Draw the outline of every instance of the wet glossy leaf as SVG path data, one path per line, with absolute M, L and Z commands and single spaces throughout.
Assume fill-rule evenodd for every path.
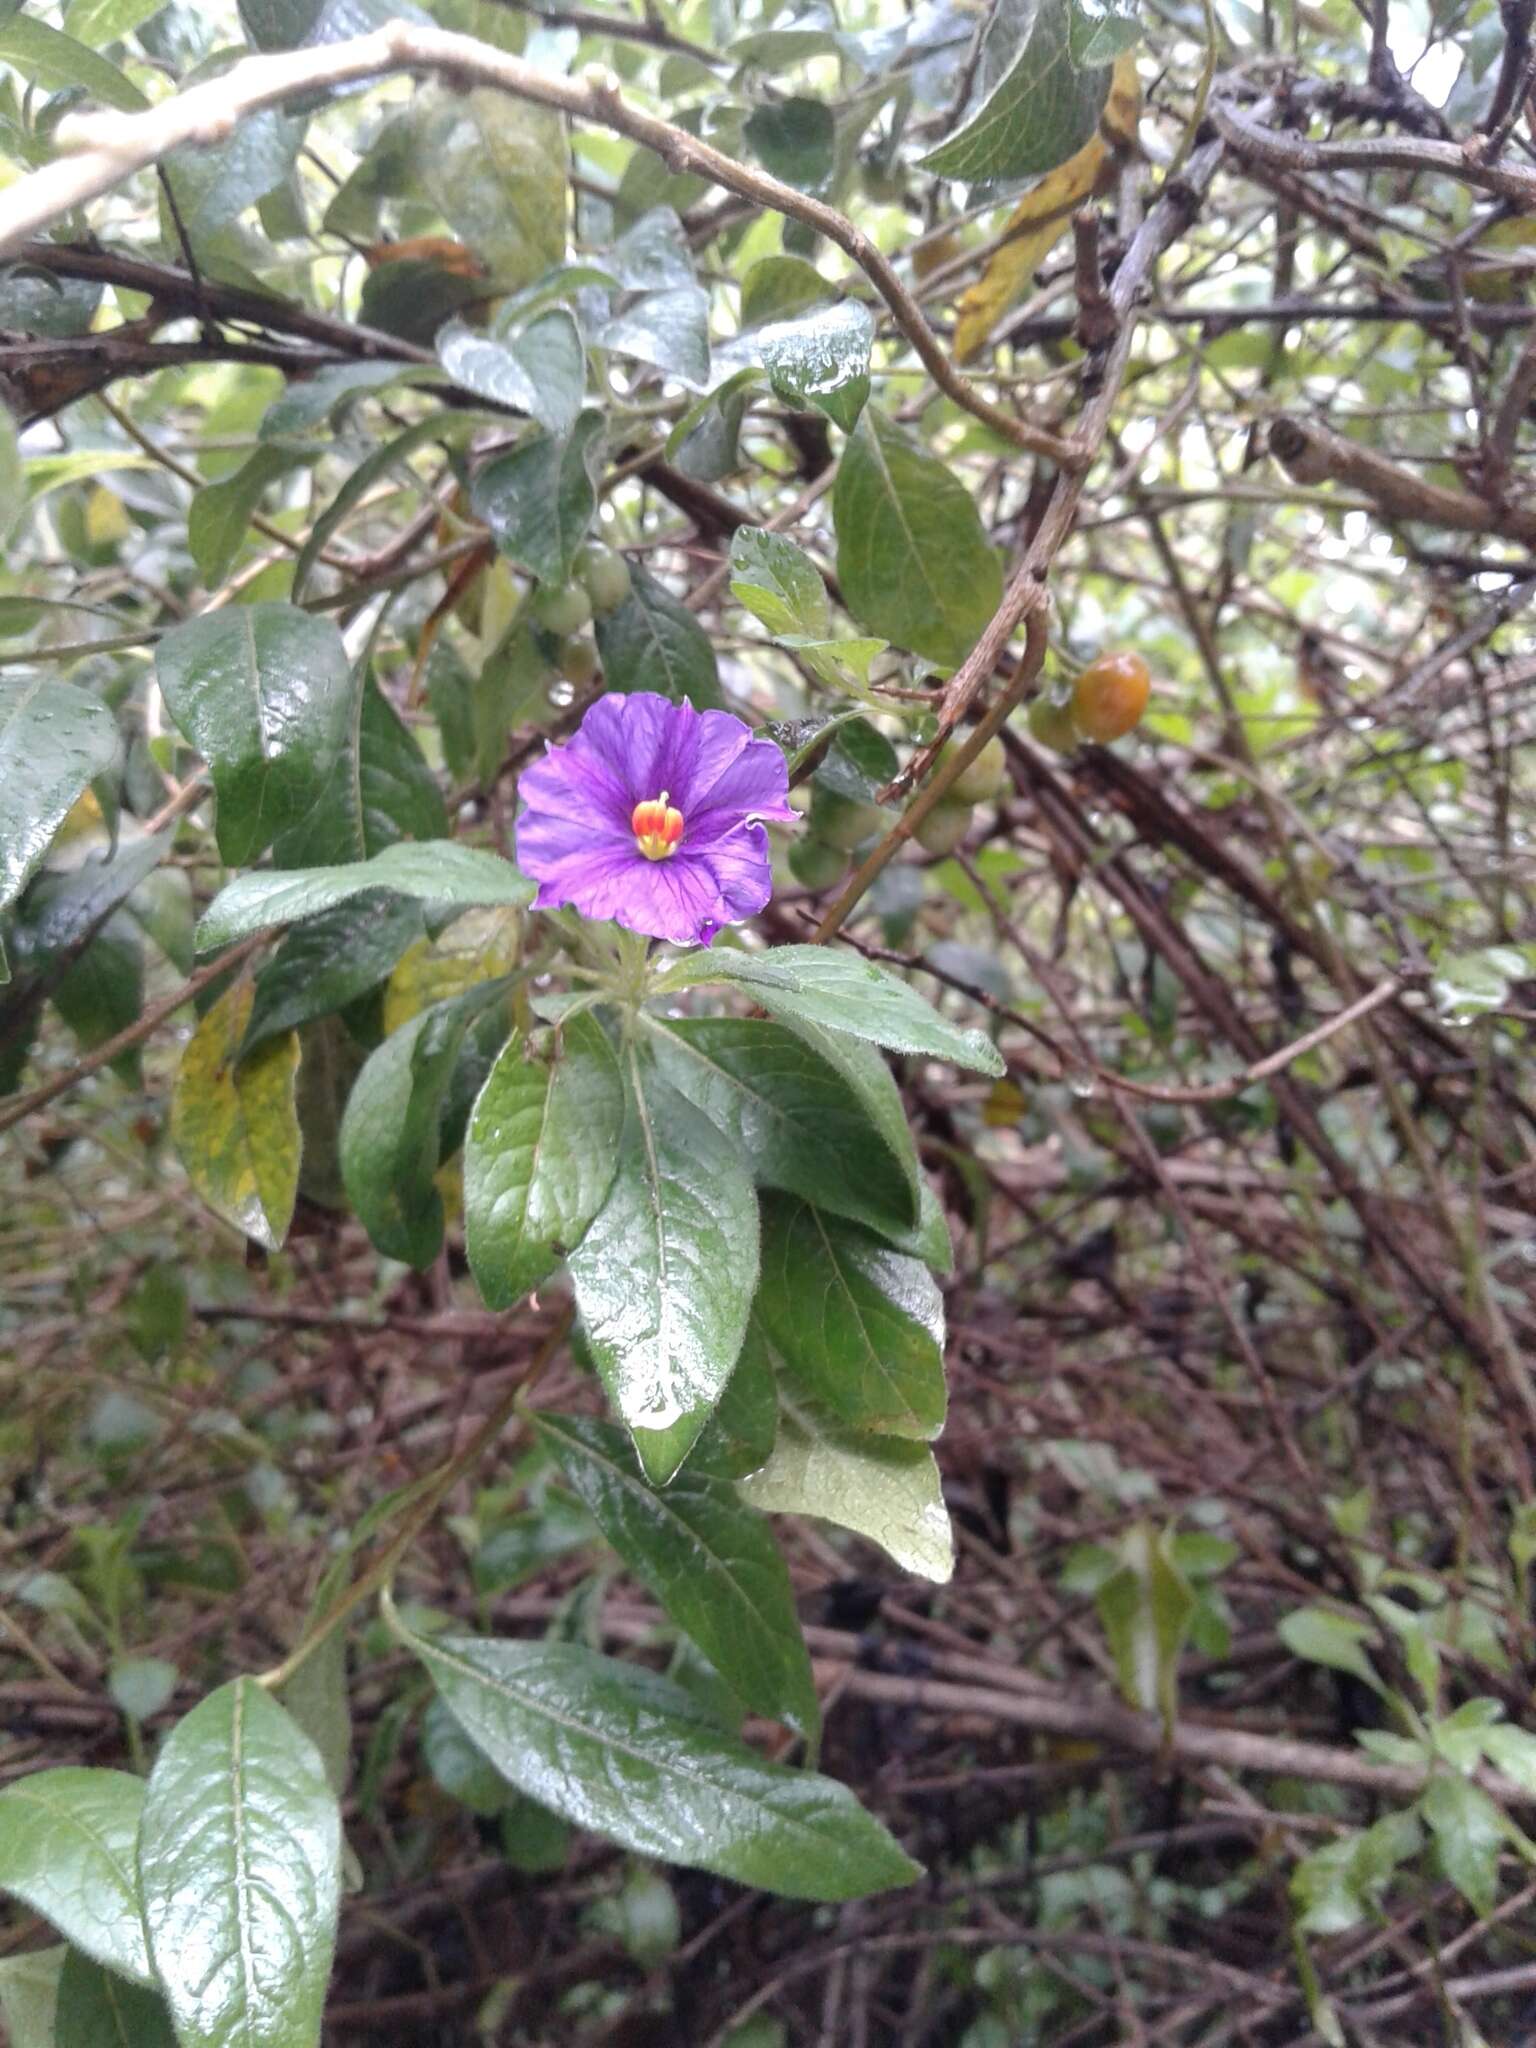
M 902 1052 L 926 1055 L 996 1076 L 1006 1071 L 995 1048 L 982 1032 L 953 1026 L 906 984 L 881 967 L 855 954 L 800 944 L 776 948 L 766 962 L 750 954 L 720 950 L 684 959 L 661 983 L 663 992 L 713 981 L 737 982 L 752 990 L 754 999 L 784 1022 L 828 1028 Z
M 218 800 L 217 830 L 220 853 L 231 866 L 250 863 L 283 830 L 300 822 L 322 797 L 332 769 L 345 744 L 352 693 L 346 652 L 336 625 L 280 603 L 228 606 L 171 628 L 160 641 L 155 658 L 165 704 L 186 738 L 208 761 Z
M 12 680 L 0 679 L 0 784 L 6 792 L 0 811 L 0 913 L 14 901 L 48 849 L 58 827 L 92 779 L 110 767 L 119 749 L 116 723 L 104 704 L 82 690 L 39 676 L 25 676 Z
M 437 337 L 438 354 L 446 370 L 460 386 L 484 398 L 525 412 L 556 438 L 569 436 L 580 412 L 585 385 L 585 351 L 574 319 L 563 307 L 546 312 L 510 339 L 496 339 L 453 321 Z
M 274 846 L 274 859 L 285 868 L 309 868 L 366 860 L 399 840 L 430 841 L 444 838 L 449 826 L 439 786 L 412 733 L 370 676 L 355 673 L 347 731 L 322 796 L 303 823 L 282 834 Z
M 785 321 L 837 296 L 837 287 L 804 258 L 790 254 L 764 257 L 747 272 L 741 287 L 740 325 L 744 330 L 772 321 Z
M 611 319 L 595 337 L 598 347 L 654 365 L 692 388 L 700 389 L 709 381 L 710 353 L 708 330 L 709 300 L 703 289 L 691 283 L 643 294 Z
M 775 395 L 793 408 L 820 410 L 846 431 L 852 432 L 868 400 L 870 354 L 875 330 L 872 315 L 859 301 L 846 300 L 753 328 L 735 347 L 763 364 Z
M 771 1764 L 725 1733 L 681 1689 L 652 1674 L 573 1645 L 442 1638 L 411 1644 L 455 1715 L 511 1784 L 576 1824 L 604 1833 L 636 1853 L 705 1869 L 786 1896 L 838 1900 L 910 1883 L 919 1870 L 844 1787 L 818 1775 Z
M 958 666 L 993 615 L 1002 595 L 1002 570 L 968 491 L 939 458 L 920 446 L 878 408 L 868 407 L 844 449 L 834 490 L 833 510 L 838 542 L 837 573 L 848 607 L 862 624 L 891 641 L 945 667 Z
M 66 1956 L 59 1976 L 53 2048 L 177 2048 L 165 2001 L 155 1992 L 126 1980 L 72 1949 Z
M 624 692 L 651 691 L 678 702 L 687 700 L 701 710 L 723 706 L 713 645 L 695 617 L 646 571 L 633 567 L 631 593 L 619 608 L 597 622 L 597 640 L 607 688 Z
M 606 1202 L 568 1262 L 582 1325 L 613 1406 L 631 1430 L 647 1474 L 659 1484 L 671 1476 L 688 1452 L 730 1376 L 742 1343 L 758 1270 L 758 1223 L 755 1197 L 745 1163 L 718 1130 L 654 1071 L 633 1060 L 626 1078 L 627 1112 L 616 1174 Z
M 765 1521 L 738 1498 L 728 1478 L 701 1471 L 695 1460 L 660 1490 L 645 1480 L 625 1432 L 595 1421 L 547 1413 L 539 1418 L 539 1433 L 555 1450 L 573 1487 L 624 1564 L 652 1590 L 674 1622 L 690 1636 L 751 1711 L 785 1721 L 814 1741 L 820 1722 L 819 1706 L 787 1570 Z
M 327 426 L 348 403 L 394 384 L 413 384 L 436 375 L 430 369 L 404 362 L 362 360 L 328 365 L 301 379 L 295 378 L 263 414 L 258 432 L 263 442 L 314 432 Z
M 813 559 L 793 541 L 763 528 L 741 527 L 733 537 L 730 558 L 732 595 L 775 635 L 792 634 L 821 639 L 829 635 L 831 614 L 824 581 Z
M 229 988 L 201 1019 L 183 1053 L 172 1096 L 171 1121 L 173 1142 L 200 1197 L 219 1215 L 269 1250 L 279 1249 L 286 1235 L 296 1198 L 301 1149 L 295 1090 L 300 1051 L 296 1033 L 269 1038 L 248 1057 L 239 1056 L 252 1011 L 253 989 L 243 980 Z
M 741 465 L 739 442 L 743 419 L 762 374 L 751 365 L 734 373 L 683 414 L 669 435 L 666 446 L 667 460 L 684 474 L 704 483 L 712 483 L 734 473 Z
M 983 39 L 974 97 L 956 132 L 923 159 L 924 167 L 943 176 L 979 181 L 1021 178 L 1048 171 L 1071 156 L 1092 134 L 1108 92 L 1110 49 L 1091 67 L 1073 59 L 1071 43 L 1077 0 L 1001 0 Z
M 166 1738 L 148 1784 L 140 1832 L 139 1863 L 149 1950 L 184 2048 L 317 2048 L 340 1894 L 341 1831 L 338 1807 L 316 1750 L 280 1706 L 248 1678 L 222 1686 L 188 1714 Z
M 470 493 L 474 513 L 486 522 L 503 553 L 544 582 L 561 585 L 569 580 L 577 552 L 585 538 L 597 504 L 593 470 L 604 427 L 601 413 L 592 410 L 582 415 L 566 438 L 540 431 L 478 472 Z
M 813 1515 L 880 1544 L 900 1568 L 944 1584 L 953 1572 L 953 1538 L 933 1454 L 924 1444 L 843 1429 L 809 1407 L 789 1402 L 781 1418 L 774 1448 L 762 1468 L 737 1481 L 743 1497 L 763 1511 Z
M 943 1425 L 946 1397 L 943 1367 L 943 1309 L 936 1285 L 922 1261 L 894 1251 L 855 1224 L 823 1213 L 793 1197 L 771 1193 L 762 1200 L 762 1280 L 755 1311 L 787 1372 L 817 1400 L 853 1428 L 914 1438 L 936 1437 Z
M 405 950 L 422 936 L 422 912 L 416 900 L 375 889 L 293 927 L 259 975 L 243 1048 L 247 1053 L 268 1037 L 295 1029 L 341 1008 L 385 980 Z
M 606 1198 L 612 1182 L 624 1116 L 624 1094 L 616 1053 L 602 1028 L 591 1016 L 578 1016 L 566 1026 L 554 1065 L 526 1056 L 518 1037 L 505 1046 L 475 1104 L 465 1145 L 464 1196 L 468 1258 L 485 1302 L 494 1310 L 512 1306 L 552 1271 L 562 1256 L 579 1243 Z
M 139 1909 L 135 1846 L 144 1793 L 142 1780 L 120 1771 L 66 1767 L 32 1773 L 0 1791 L 0 1889 L 23 1901 L 78 1949 L 125 1976 L 145 1984 L 153 1982 Z
M 249 933 L 311 917 L 370 890 L 387 889 L 435 906 L 527 905 L 535 889 L 508 860 L 450 841 L 429 845 L 395 844 L 366 861 L 301 871 L 252 873 L 235 878 L 217 897 L 198 925 L 199 951 L 213 951 Z
M 651 1052 L 664 1076 L 722 1129 L 745 1157 L 758 1184 L 781 1188 L 883 1230 L 908 1228 L 917 1218 L 917 1197 L 908 1141 L 895 1153 L 842 1072 L 790 1028 L 770 1021 L 717 1017 L 673 1021 L 652 1036 Z

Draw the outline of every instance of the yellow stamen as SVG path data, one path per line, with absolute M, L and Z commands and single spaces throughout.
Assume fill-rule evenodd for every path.
M 675 852 L 684 832 L 684 819 L 682 813 L 670 804 L 667 792 L 663 791 L 658 799 L 643 800 L 633 808 L 631 823 L 638 850 L 649 860 L 657 861 L 668 858 Z

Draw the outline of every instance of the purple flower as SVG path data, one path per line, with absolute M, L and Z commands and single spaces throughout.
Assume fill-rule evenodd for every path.
M 536 908 L 572 905 L 582 914 L 674 943 L 709 944 L 723 925 L 751 917 L 765 906 L 771 893 L 769 849 L 761 818 L 791 821 L 784 756 L 773 742 L 755 738 L 741 719 L 644 692 L 606 695 L 590 708 L 570 743 L 551 750 L 521 776 L 522 812 L 516 828 L 517 861 L 539 885 Z

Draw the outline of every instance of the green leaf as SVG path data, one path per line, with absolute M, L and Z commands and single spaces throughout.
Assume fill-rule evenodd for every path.
M 201 1019 L 184 1051 L 171 1098 L 172 1139 L 198 1194 L 217 1214 L 271 1251 L 281 1248 L 296 1201 L 301 1142 L 295 1095 L 300 1046 L 295 1033 L 269 1038 L 246 1059 L 240 1056 L 254 1001 L 251 983 L 242 981 L 229 988 Z
M 953 1539 L 934 1456 L 925 1444 L 844 1430 L 809 1408 L 787 1403 L 771 1454 L 760 1468 L 737 1482 L 743 1497 L 761 1510 L 811 1515 L 854 1532 L 881 1546 L 902 1569 L 939 1583 L 947 1583 L 953 1573 Z
M 1419 1809 L 1434 1838 L 1443 1873 L 1481 1918 L 1491 1913 L 1498 1899 L 1498 1856 L 1510 1837 L 1509 1823 L 1497 1804 L 1475 1784 L 1461 1775 L 1443 1774 L 1433 1777 L 1419 1800 Z
M 1418 1854 L 1422 1844 L 1422 1831 L 1413 1808 L 1387 1814 L 1372 1827 L 1327 1843 L 1298 1863 L 1291 1879 L 1291 1895 L 1301 1914 L 1298 1923 L 1301 1932 L 1324 1936 L 1347 1931 L 1376 1910 L 1382 1893 L 1397 1867 Z
M 59 1978 L 53 2048 L 177 2048 L 166 2004 L 157 1993 L 124 1980 L 73 1949 L 66 1955 Z
M 9 65 L 31 83 L 50 93 L 77 89 L 108 106 L 128 113 L 143 110 L 148 102 L 116 66 L 79 41 L 31 15 L 17 13 L 0 27 L 0 64 Z
M 430 349 L 438 332 L 452 318 L 471 306 L 484 305 L 489 289 L 485 280 L 428 260 L 401 257 L 370 269 L 364 279 L 359 302 L 360 322 L 420 348 Z
M 1527 1793 L 1536 1792 L 1536 1735 L 1515 1726 L 1501 1723 L 1486 1730 L 1482 1739 L 1482 1749 L 1488 1760 L 1496 1769 Z
M 653 1674 L 568 1644 L 442 1638 L 410 1643 L 453 1713 L 511 1784 L 575 1824 L 604 1833 L 635 1853 L 714 1871 L 738 1882 L 788 1896 L 832 1900 L 857 1897 L 912 1881 L 919 1869 L 844 1787 L 815 1774 L 772 1765 L 726 1733 L 682 1690 Z
M 712 1017 L 670 1021 L 653 1032 L 650 1049 L 663 1076 L 717 1125 L 747 1159 L 758 1184 L 780 1188 L 886 1233 L 910 1227 L 917 1219 L 917 1182 L 910 1141 L 903 1126 L 901 1150 L 895 1152 L 842 1072 L 793 1030 L 771 1021 Z
M 113 1660 L 108 1673 L 108 1691 L 115 1705 L 130 1718 L 142 1721 L 161 1711 L 173 1697 L 179 1674 L 177 1666 L 165 1659 L 154 1657 L 118 1657 Z
M 419 93 L 416 115 L 420 174 L 430 196 L 458 236 L 488 265 L 495 286 L 505 292 L 532 281 L 563 259 L 566 251 L 567 149 L 564 119 L 559 113 L 484 86 L 464 92 L 433 84 Z
M 210 591 L 221 585 L 231 570 L 249 531 L 251 519 L 268 487 L 306 458 L 297 451 L 272 445 L 258 445 L 246 462 L 228 476 L 197 491 L 188 510 L 187 543 L 204 584 Z
M 658 367 L 694 389 L 702 389 L 710 378 L 709 295 L 700 287 L 691 283 L 642 294 L 606 323 L 595 337 L 595 344 L 613 354 L 627 356 Z
M 433 1696 L 421 1721 L 421 1748 L 423 1761 L 438 1786 L 450 1797 L 481 1818 L 491 1818 L 498 1814 L 511 1796 L 506 1781 L 472 1741 L 440 1696 Z
M 345 1791 L 350 1773 L 352 1730 L 347 1688 L 347 1636 L 345 1628 L 335 1628 L 307 1655 L 281 1689 L 280 1704 L 320 1755 L 328 1783 L 339 1798 Z
M 421 907 L 413 900 L 375 889 L 292 928 L 259 975 L 242 1051 L 247 1054 L 269 1037 L 297 1029 L 346 1005 L 384 982 L 407 948 L 424 935 Z
M 650 1588 L 673 1621 L 690 1636 L 750 1710 L 789 1723 L 814 1743 L 820 1723 L 819 1705 L 787 1570 L 764 1520 L 738 1498 L 728 1479 L 699 1470 L 696 1462 L 675 1476 L 663 1492 L 647 1483 L 624 1432 L 594 1421 L 546 1413 L 538 1418 L 539 1434 L 554 1448 L 571 1484 L 628 1570 Z
M 492 980 L 424 1010 L 392 1034 L 370 1056 L 355 1081 L 340 1129 L 340 1165 L 349 1200 L 378 1251 L 420 1269 L 431 1263 L 443 1243 L 444 1211 L 435 1176 L 443 1155 L 441 1124 L 447 1096 L 466 1031 L 479 1013 L 505 993 L 504 985 Z
M 1074 155 L 1093 135 L 1108 95 L 1110 77 L 1107 63 L 1081 69 L 1071 55 L 1073 15 L 1079 0 L 1001 0 L 982 40 L 976 96 L 956 132 L 921 160 L 924 168 L 941 176 L 983 181 L 1019 179 L 1047 172 Z
M 1176 1716 L 1178 1664 L 1196 1606 L 1195 1593 L 1175 1560 L 1172 1533 L 1139 1521 L 1124 1535 L 1119 1547 L 1119 1565 L 1097 1590 L 1096 1603 L 1114 1659 L 1121 1691 L 1129 1703 L 1143 1711 L 1159 1713 L 1170 1729 Z
M 910 987 L 883 968 L 853 953 L 807 945 L 776 947 L 768 958 L 718 948 L 683 959 L 657 983 L 657 994 L 715 981 L 735 982 L 751 992 L 753 999 L 775 1016 L 792 1025 L 822 1026 L 902 1052 L 938 1058 L 997 1077 L 1007 1070 L 986 1034 L 953 1026 Z
M 501 551 L 542 581 L 559 586 L 568 582 L 597 505 L 592 473 L 604 426 L 601 413 L 593 409 L 581 415 L 567 438 L 539 431 L 506 455 L 496 458 L 478 473 L 471 488 L 471 502 L 476 515 L 487 523 Z
M 559 439 L 569 436 L 581 411 L 586 375 L 585 352 L 576 322 L 565 308 L 557 308 L 543 314 L 511 340 L 491 338 L 455 321 L 444 327 L 437 337 L 437 350 L 444 367 L 460 387 L 488 400 L 529 414 L 547 433 Z
M 408 0 L 239 0 L 240 19 L 252 47 L 264 51 L 285 50 L 333 42 L 370 31 L 393 17 L 421 22 L 428 18 Z
M 64 1767 L 33 1773 L 0 1790 L 0 1886 L 53 1925 L 75 1947 L 124 1976 L 145 1984 L 153 1982 L 142 1928 L 134 1857 L 143 1793 L 142 1780 L 120 1771 Z
M 59 1977 L 68 1952 L 61 1946 L 53 1948 L 0 1958 L 0 2014 L 8 2030 L 9 2048 L 55 2048 L 55 2020 Z
M 892 1250 L 854 1224 L 832 1217 L 793 1197 L 769 1193 L 762 1203 L 762 1280 L 755 1311 L 789 1374 L 815 1399 L 856 1429 L 920 1439 L 937 1436 L 943 1425 L 947 1397 L 943 1366 L 943 1307 L 937 1288 L 923 1262 Z
M 25 676 L 11 680 L 0 679 L 0 784 L 6 795 L 0 810 L 0 913 L 10 906 L 41 861 L 65 816 L 93 779 L 111 767 L 118 752 L 116 723 L 105 705 L 82 690 L 41 677 Z
M 695 268 L 686 230 L 674 207 L 659 204 L 642 213 L 614 243 L 603 260 L 613 282 L 629 290 L 648 291 L 695 284 Z
M 337 413 L 351 401 L 394 384 L 416 384 L 436 377 L 432 370 L 405 362 L 362 360 L 329 364 L 301 379 L 295 378 L 265 411 L 258 430 L 260 441 L 267 442 L 312 432 L 332 424 Z
M 870 394 L 869 366 L 874 333 L 873 316 L 861 302 L 846 300 L 753 328 L 735 344 L 736 352 L 748 353 L 765 367 L 774 394 L 793 409 L 818 409 L 849 433 L 854 430 Z
M 293 169 L 307 124 L 307 115 L 292 116 L 271 107 L 246 114 L 216 145 L 186 145 L 168 154 L 162 168 L 173 190 L 184 229 L 194 245 L 230 226 L 242 212 L 287 179 Z
M 838 542 L 837 570 L 845 601 L 856 618 L 875 633 L 944 667 L 961 663 L 1001 603 L 1002 572 L 969 492 L 943 461 L 911 439 L 877 407 L 867 407 L 843 451 L 833 495 L 833 514 Z
M 776 636 L 790 634 L 825 640 L 830 631 L 830 610 L 823 576 L 810 556 L 793 541 L 765 529 L 743 526 L 733 535 L 730 557 L 730 593 Z
M 773 176 L 808 193 L 822 192 L 831 181 L 836 159 L 836 126 L 831 108 L 820 99 L 793 97 L 778 101 L 766 101 L 757 106 L 744 124 L 744 138 L 755 156 Z
M 396 470 L 413 484 L 420 482 L 408 466 L 409 458 L 426 445 L 442 443 L 448 446 L 472 432 L 480 417 L 466 410 L 458 413 L 437 412 L 419 420 L 371 452 L 349 475 L 312 527 L 294 566 L 292 592 L 295 602 L 301 597 L 328 541 L 354 507 L 384 475 Z M 370 274 L 371 278 L 390 276 L 410 266 L 391 264 Z M 365 294 L 364 317 L 369 316 Z
M 1138 0 L 1069 0 L 1067 28 L 1070 63 L 1080 70 L 1113 63 L 1114 59 L 1137 44 L 1142 36 Z
M 678 702 L 689 701 L 699 709 L 717 709 L 724 706 L 713 646 L 695 617 L 643 568 L 632 566 L 631 594 L 619 608 L 597 621 L 596 634 L 607 688 L 621 692 L 652 691 Z
M 229 865 L 247 865 L 283 830 L 300 822 L 324 794 L 333 765 L 345 746 L 351 695 L 350 666 L 338 628 L 286 604 L 232 605 L 170 628 L 157 646 L 156 670 L 166 705 L 185 737 L 208 761 L 218 799 L 217 830 L 220 853 Z
M 778 1427 L 778 1395 L 770 1351 L 755 1315 L 749 1321 L 744 1343 L 725 1389 L 700 1439 L 696 1455 L 701 1467 L 737 1478 L 753 1472 L 765 1463 L 773 1449 Z
M 580 1242 L 611 1188 L 624 1119 L 624 1093 L 617 1057 L 605 1032 L 591 1015 L 580 1015 L 564 1026 L 560 1054 L 553 1066 L 525 1056 L 516 1037 L 504 1048 L 474 1106 L 465 1146 L 464 1199 L 468 1259 L 484 1300 L 493 1309 L 509 1308 L 551 1273 L 560 1258 Z
M 1375 1640 L 1375 1631 L 1367 1625 L 1319 1607 L 1298 1609 L 1279 1621 L 1277 1634 L 1293 1656 L 1354 1675 L 1379 1693 L 1385 1690 L 1362 1646 Z
M 253 873 L 237 877 L 223 889 L 198 924 L 198 950 L 210 953 L 252 932 L 309 918 L 370 890 L 385 888 L 433 906 L 466 908 L 474 906 L 525 906 L 533 899 L 534 887 L 511 863 L 498 856 L 449 841 L 421 845 L 400 842 L 364 861 L 303 871 Z
M 144 981 L 144 950 L 138 926 L 124 913 L 114 913 L 52 987 L 52 1000 L 59 1014 L 84 1049 L 93 1049 L 137 1021 L 142 1008 Z M 113 1062 L 114 1071 L 134 1085 L 141 1073 L 137 1047 L 130 1047 Z
M 837 296 L 837 287 L 804 258 L 788 254 L 762 258 L 747 272 L 741 287 L 740 324 L 743 331 L 770 321 L 786 321 Z
M 64 28 L 69 35 L 94 50 L 126 38 L 164 6 L 164 0 L 71 0 L 64 18 Z
M 686 1456 L 730 1376 L 742 1344 L 758 1270 L 758 1222 L 755 1198 L 745 1163 L 715 1127 L 656 1073 L 632 1057 L 626 1081 L 626 1123 L 614 1181 L 606 1203 L 567 1262 L 583 1327 L 612 1404 L 631 1430 L 644 1468 L 653 1481 L 665 1482 Z
M 26 487 L 16 427 L 9 413 L 0 404 L 0 540 L 8 538 L 25 502 Z
M 683 414 L 673 428 L 666 443 L 667 460 L 685 475 L 710 484 L 734 473 L 741 465 L 739 442 L 743 418 L 762 373 L 753 365 L 735 372 Z
M 785 635 L 780 638 L 779 644 L 799 657 L 824 684 L 852 696 L 878 710 L 888 712 L 893 708 L 889 701 L 879 698 L 869 687 L 869 671 L 872 661 L 888 647 L 883 639 L 855 637 L 817 640 Z
M 255 1682 L 241 1677 L 220 1688 L 191 1711 L 167 1736 L 148 1783 L 139 1839 L 139 1865 L 149 1952 L 184 2048 L 317 2048 L 339 1904 L 341 1839 L 339 1810 L 317 1751 L 288 1716 Z
M 365 861 L 400 840 L 427 842 L 443 839 L 448 831 L 447 811 L 438 784 L 413 735 L 369 674 L 354 671 L 346 733 L 321 799 L 302 822 L 281 835 L 274 846 L 274 858 L 281 867 L 303 869 Z

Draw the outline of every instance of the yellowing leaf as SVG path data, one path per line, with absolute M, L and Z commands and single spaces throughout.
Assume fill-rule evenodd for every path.
M 300 1054 L 298 1034 L 293 1030 L 265 1039 L 247 1059 L 237 1060 L 253 1003 L 253 985 L 246 980 L 229 989 L 200 1021 L 184 1052 L 172 1097 L 172 1140 L 199 1195 L 216 1213 L 271 1251 L 280 1248 L 291 1220 L 298 1187 L 301 1139 L 296 1103 L 296 1083 Z
M 436 941 L 418 940 L 402 955 L 384 989 L 383 1031 L 389 1036 L 431 1004 L 457 996 L 476 984 L 509 973 L 516 965 L 519 937 L 518 911 L 489 908 L 472 910 L 455 919 Z
M 1140 103 L 1139 84 L 1134 56 L 1127 51 L 1115 63 L 1110 93 L 1096 133 L 1079 151 L 1044 177 L 1022 200 L 1007 224 L 1002 242 L 979 279 L 958 300 L 954 347 L 956 361 L 963 363 L 977 354 L 1002 316 L 1024 295 L 1034 271 L 1067 227 L 1073 213 L 1109 181 L 1117 152 L 1133 146 Z
M 134 531 L 123 499 L 106 487 L 98 484 L 89 493 L 86 501 L 84 519 L 86 538 L 93 547 L 113 545 L 127 538 Z

